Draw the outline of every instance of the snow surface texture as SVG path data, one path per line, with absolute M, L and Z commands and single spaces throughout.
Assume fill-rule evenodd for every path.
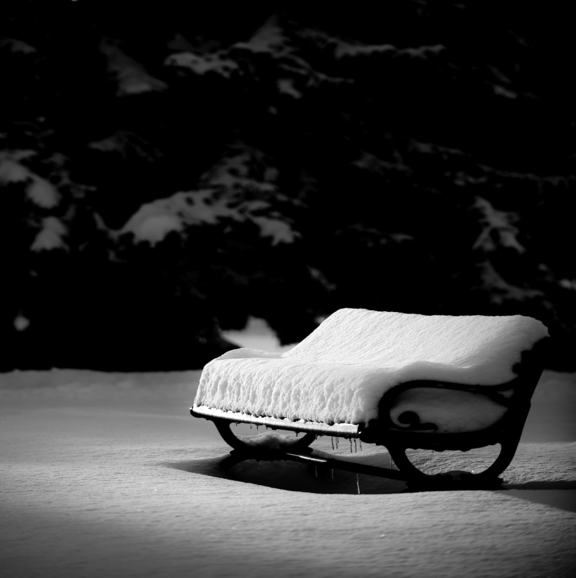
M 48 371 L 0 373 L 0 573 L 3 578 L 142 578 L 188 576 L 196 578 L 274 578 L 427 577 L 458 578 L 512 577 L 525 578 L 572 578 L 576 560 L 576 442 L 576 375 L 545 372 L 533 399 L 533 407 L 516 457 L 504 474 L 506 490 L 486 491 L 403 493 L 405 486 L 399 482 L 345 472 L 317 471 L 312 466 L 291 462 L 246 461 L 225 472 L 221 467 L 230 450 L 209 421 L 189 417 L 188 406 L 198 384 L 199 372 L 156 374 L 106 374 L 93 371 Z M 463 459 L 479 459 L 493 447 L 479 452 L 420 453 L 434 471 L 461 469 Z M 389 467 L 389 456 L 384 449 L 370 446 L 352 455 L 342 442 L 337 457 Z M 312 447 L 330 451 L 330 438 L 319 438 Z
M 523 316 L 429 316 L 351 309 L 341 309 L 330 316 L 301 343 L 285 353 L 273 353 L 246 348 L 230 351 L 205 366 L 194 405 L 260 416 L 328 423 L 366 423 L 378 416 L 378 404 L 383 394 L 394 385 L 422 379 L 464 384 L 494 385 L 506 383 L 515 378 L 514 365 L 520 361 L 522 353 L 548 334 L 542 322 Z M 429 404 L 429 394 L 425 391 L 423 398 L 428 420 L 439 425 L 440 431 L 466 431 L 489 425 L 503 414 L 500 406 L 475 395 L 462 405 L 463 395 L 441 394 L 448 403 L 459 406 L 459 412 L 446 411 L 445 404 Z M 413 411 L 414 394 L 406 407 L 397 406 L 395 417 L 408 408 Z

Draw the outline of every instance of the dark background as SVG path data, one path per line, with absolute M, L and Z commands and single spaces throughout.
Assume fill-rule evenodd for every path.
M 263 317 L 286 345 L 304 338 L 324 316 L 343 306 L 431 314 L 525 314 L 543 320 L 555 340 L 550 368 L 576 370 L 576 279 L 574 205 L 576 147 L 575 40 L 567 2 L 403 0 L 341 4 L 315 2 L 179 1 L 136 3 L 95 1 L 19 1 L 3 2 L 0 24 L 0 338 L 3 343 L 0 370 L 60 367 L 129 371 L 193 369 L 233 346 L 221 337 L 221 329 L 243 329 L 249 316 Z

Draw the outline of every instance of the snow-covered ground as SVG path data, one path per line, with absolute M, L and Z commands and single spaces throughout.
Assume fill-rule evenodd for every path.
M 56 370 L 48 372 L 16 372 L 0 375 L 0 573 L 3 578 L 41 576 L 45 578 L 191 576 L 197 578 L 227 576 L 383 576 L 504 577 L 572 576 L 576 561 L 576 375 L 545 372 L 533 399 L 533 405 L 516 458 L 505 474 L 505 490 L 407 493 L 403 483 L 339 472 L 315 471 L 311 466 L 289 462 L 245 462 L 226 472 L 220 467 L 229 450 L 211 423 L 188 416 L 198 382 L 200 371 L 160 374 L 108 374 L 85 371 Z M 354 455 L 341 443 L 338 452 L 346 458 L 388 466 L 389 456 L 383 449 L 365 447 Z M 483 460 L 493 447 L 472 455 L 444 453 L 430 459 L 429 465 L 459 469 L 457 459 Z M 258 323 L 248 336 L 235 336 L 242 344 L 276 350 L 280 348 Z M 319 450 L 331 450 L 329 437 L 315 442 Z

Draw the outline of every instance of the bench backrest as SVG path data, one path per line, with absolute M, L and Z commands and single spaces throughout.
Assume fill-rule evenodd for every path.
M 330 316 L 309 336 L 282 357 L 309 362 L 371 365 L 376 367 L 399 368 L 416 364 L 433 366 L 437 369 L 442 366 L 473 371 L 477 377 L 477 383 L 494 384 L 503 382 L 514 377 L 513 366 L 520 361 L 522 352 L 530 349 L 539 341 L 548 335 L 546 327 L 538 320 L 520 315 L 512 316 L 433 316 L 387 312 L 378 312 L 360 309 L 341 309 Z

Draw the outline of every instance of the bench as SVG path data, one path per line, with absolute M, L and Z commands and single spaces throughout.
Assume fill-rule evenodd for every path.
M 318 328 L 292 350 L 282 354 L 243 348 L 229 352 L 205 365 L 191 412 L 193 416 L 212 420 L 223 438 L 233 449 L 231 464 L 245 459 L 302 461 L 333 468 L 403 480 L 412 488 L 478 488 L 497 487 L 502 481 L 499 477 L 514 457 L 530 407 L 530 400 L 541 375 L 549 339 L 545 326 L 537 320 L 522 316 L 430 316 L 342 308 L 322 322 Z M 483 472 L 428 475 L 416 467 L 407 455 L 407 449 L 450 450 L 466 451 L 500 443 L 500 452 L 494 462 Z M 397 466 L 396 470 L 318 456 L 308 447 L 319 436 L 329 436 L 384 446 Z M 288 430 L 305 434 L 290 441 L 264 436 L 263 444 L 235 435 L 229 427 L 235 423 L 252 424 L 274 430 Z

